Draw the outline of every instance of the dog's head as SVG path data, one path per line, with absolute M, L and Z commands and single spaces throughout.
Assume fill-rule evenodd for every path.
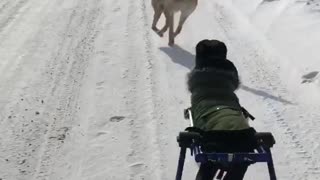
M 196 51 L 195 66 L 193 70 L 189 73 L 188 78 L 188 83 L 189 89 L 192 93 L 192 89 L 199 88 L 219 88 L 226 89 L 226 91 L 232 91 L 236 90 L 239 86 L 239 82 L 238 73 L 236 68 L 232 62 L 227 59 L 227 49 L 226 45 L 222 42 L 217 40 L 210 40 L 206 39 L 199 42 L 196 46 Z
M 198 69 L 205 68 L 209 68 L 213 66 L 214 66 L 215 61 L 222 60 L 226 60 L 227 54 L 227 49 L 226 45 L 222 42 L 217 40 L 210 40 L 206 39 L 201 41 L 196 45 L 196 64 L 195 68 Z

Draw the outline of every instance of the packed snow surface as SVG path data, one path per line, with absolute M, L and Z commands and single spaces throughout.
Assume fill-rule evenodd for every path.
M 200 0 L 197 8 L 187 21 L 181 33 L 176 39 L 176 46 L 169 48 L 167 34 L 161 39 L 151 29 L 153 14 L 150 0 L 1 0 L 0 5 L 0 180 L 9 180 L 172 180 L 175 175 L 179 150 L 176 141 L 177 134 L 190 124 L 183 119 L 183 109 L 190 105 L 190 98 L 186 86 L 186 75 L 194 65 L 194 47 L 201 39 L 217 39 L 225 42 L 228 47 L 228 57 L 238 68 L 242 84 L 237 93 L 243 106 L 257 118 L 250 124 L 259 131 L 269 131 L 273 133 L 277 143 L 272 150 L 277 174 L 280 180 L 320 180 L 320 84 L 319 80 L 320 62 L 319 50 L 320 44 L 320 0 Z M 249 167 L 245 180 L 268 180 L 268 173 L 266 164 L 257 164 Z M 183 180 L 193 180 L 198 167 L 192 158 L 187 156 Z M 164 23 L 163 16 L 159 25 Z

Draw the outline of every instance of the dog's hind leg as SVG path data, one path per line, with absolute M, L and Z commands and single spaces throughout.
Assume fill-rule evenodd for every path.
M 152 26 L 152 30 L 153 30 L 158 33 L 159 31 L 159 30 L 156 26 L 158 22 L 160 17 L 161 17 L 161 15 L 163 12 L 163 7 L 158 7 L 160 6 L 154 8 L 154 14 Z
M 166 32 L 170 25 L 171 21 L 170 18 L 171 20 L 170 15 L 171 17 L 170 13 L 171 15 L 170 11 L 166 10 L 164 10 L 164 14 L 166 19 L 164 27 L 158 32 L 158 34 L 161 38 L 163 36 L 164 32 Z
M 174 45 L 174 13 L 172 12 L 171 11 L 168 15 L 168 17 L 169 21 L 168 19 L 169 27 L 169 41 L 168 45 L 170 46 Z
M 161 37 L 163 37 L 163 35 L 167 30 L 169 26 L 169 24 L 166 19 L 166 22 L 163 28 L 159 31 L 158 32 L 157 34 Z
M 175 38 L 178 34 L 180 34 L 181 31 L 184 24 L 187 19 L 192 13 L 195 9 L 194 7 L 194 9 L 185 11 L 182 11 L 180 17 L 179 23 L 175 32 L 174 33 Z

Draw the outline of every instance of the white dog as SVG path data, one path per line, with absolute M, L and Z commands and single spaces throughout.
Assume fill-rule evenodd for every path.
M 152 0 L 152 4 L 154 11 L 154 16 L 152 26 L 152 28 L 161 38 L 163 35 L 167 30 L 169 27 L 169 46 L 172 46 L 174 43 L 174 38 L 181 32 L 182 28 L 183 25 L 186 20 L 193 12 L 196 8 L 198 3 L 198 0 Z M 164 27 L 160 30 L 156 27 L 158 21 L 162 13 L 164 13 L 166 20 Z M 180 10 L 181 14 L 178 26 L 175 32 L 174 31 L 174 14 Z

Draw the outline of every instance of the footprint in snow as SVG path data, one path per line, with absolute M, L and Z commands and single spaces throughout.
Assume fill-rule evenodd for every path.
M 117 12 L 122 9 L 119 7 L 117 7 L 113 9 L 113 12 Z
M 109 121 L 112 122 L 119 122 L 125 119 L 125 117 L 123 116 L 114 116 L 110 118 Z
M 101 82 L 97 82 L 96 85 L 97 86 L 102 86 L 104 83 L 104 81 L 99 81 Z
M 301 82 L 302 84 L 305 83 L 312 83 L 317 77 L 319 73 L 319 71 L 313 71 L 311 72 L 306 74 L 302 76 L 303 81 Z

